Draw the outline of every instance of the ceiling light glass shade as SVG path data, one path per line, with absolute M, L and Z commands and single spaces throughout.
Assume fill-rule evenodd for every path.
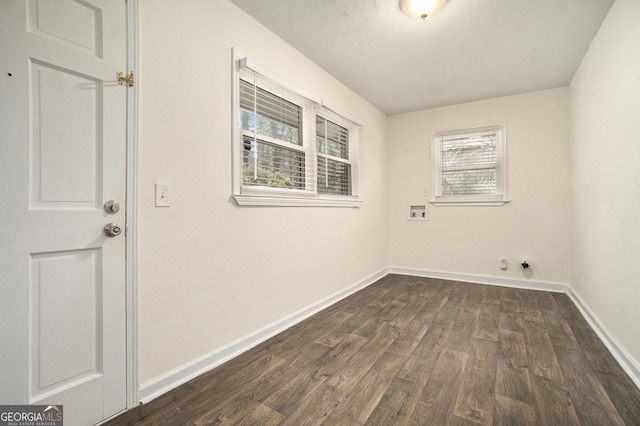
M 400 10 L 412 19 L 419 21 L 422 21 L 435 16 L 442 8 L 447 0 L 400 0 Z

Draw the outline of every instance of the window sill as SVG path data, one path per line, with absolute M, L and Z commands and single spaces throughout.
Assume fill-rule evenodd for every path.
M 502 206 L 510 201 L 506 200 L 502 200 L 500 201 L 430 201 L 430 204 L 437 206 Z
M 328 197 L 306 198 L 279 196 L 246 194 L 234 194 L 231 197 L 238 206 L 252 206 L 275 207 L 337 207 L 358 208 L 362 206 L 363 202 L 358 198 L 332 198 Z

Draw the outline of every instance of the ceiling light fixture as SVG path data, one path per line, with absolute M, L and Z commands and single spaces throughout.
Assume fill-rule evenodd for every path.
M 447 0 L 400 0 L 400 10 L 413 20 L 422 21 L 434 17 L 442 8 Z

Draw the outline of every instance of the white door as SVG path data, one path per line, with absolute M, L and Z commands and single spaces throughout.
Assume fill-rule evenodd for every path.
M 117 84 L 117 71 L 126 72 L 126 0 L 0 0 L 0 404 L 63 405 L 64 425 L 89 425 L 100 421 L 126 408 L 125 295 L 125 200 L 126 108 L 127 86 Z M 118 237 L 107 237 L 102 228 L 113 221 L 124 229 Z M 103 207 L 107 200 L 116 200 L 122 207 L 116 214 L 108 214 Z

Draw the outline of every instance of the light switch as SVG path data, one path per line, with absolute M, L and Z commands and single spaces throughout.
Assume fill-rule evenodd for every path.
M 171 202 L 171 193 L 170 189 L 171 189 L 169 184 L 159 183 L 155 183 L 155 207 L 169 207 Z

